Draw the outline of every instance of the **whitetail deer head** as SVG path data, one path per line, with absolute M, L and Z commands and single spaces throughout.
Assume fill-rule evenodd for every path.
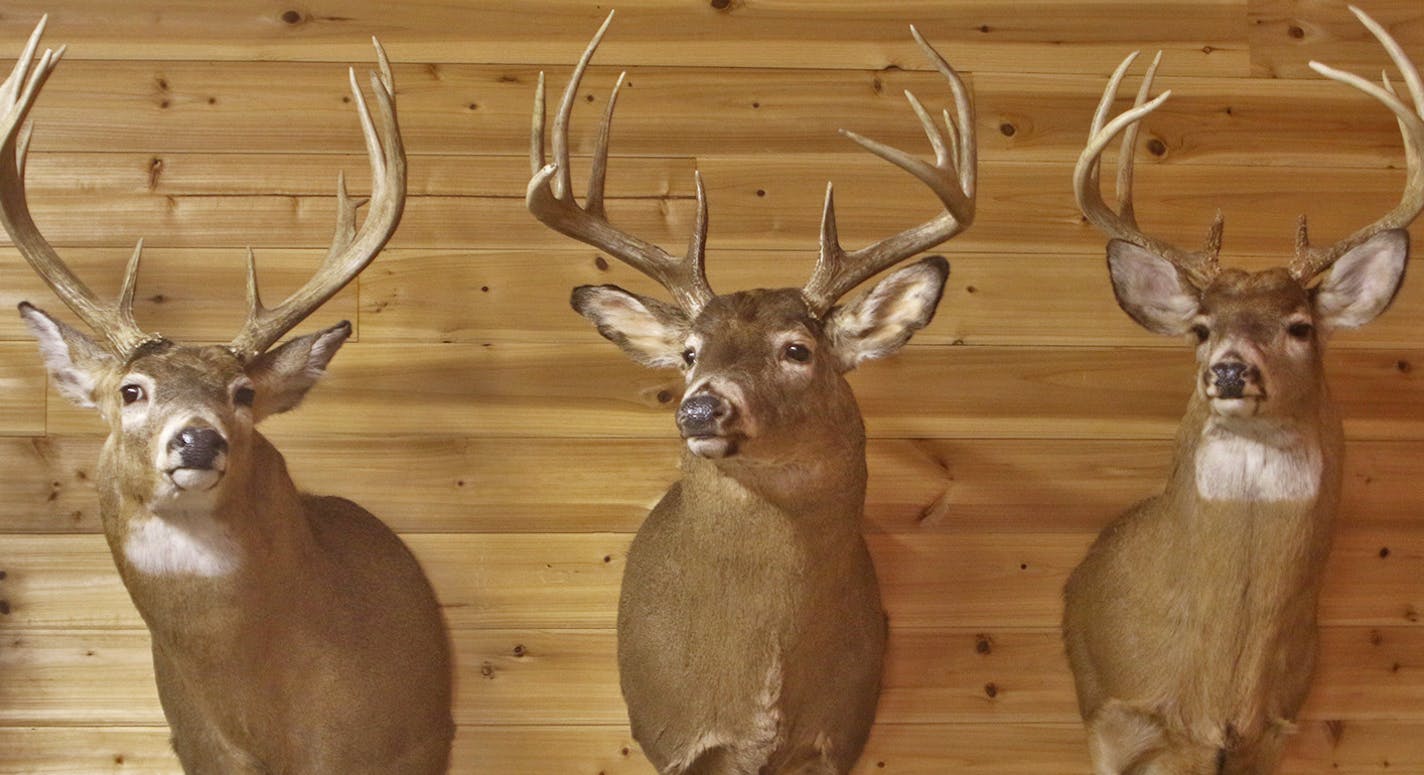
M 378 254 L 398 225 L 404 206 L 405 159 L 395 115 L 392 76 L 386 54 L 376 42 L 380 73 L 370 76 L 386 141 L 381 140 L 352 69 L 350 81 L 372 167 L 373 187 L 370 212 L 358 230 L 354 222 L 358 203 L 348 197 L 343 178 L 338 180 L 338 223 L 330 249 L 315 276 L 283 302 L 269 309 L 259 299 L 254 256 L 248 250 L 248 319 L 239 334 L 226 346 L 184 346 L 138 327 L 132 311 L 142 240 L 131 256 L 118 302 L 103 302 L 72 273 L 36 227 L 27 206 L 23 174 L 29 139 L 28 113 L 64 51 L 47 51 L 33 61 L 46 22 L 42 19 L 0 91 L 0 219 L 22 255 L 62 301 L 102 339 L 94 339 L 25 302 L 19 310 L 39 344 L 47 367 L 59 391 L 79 405 L 97 408 L 111 428 L 103 462 L 135 497 L 157 509 L 211 504 L 240 470 L 255 422 L 296 406 L 352 331 L 348 322 L 292 340 L 271 351 L 274 343 L 348 283 Z
M 935 151 L 934 164 L 844 130 L 844 135 L 923 181 L 940 199 L 945 211 L 929 221 L 864 248 L 846 252 L 838 242 L 832 192 L 828 184 L 821 230 L 820 257 L 805 288 L 763 289 L 716 295 L 703 274 L 708 209 L 700 172 L 696 174 L 697 219 L 686 257 L 676 259 L 661 248 L 611 226 L 604 213 L 603 194 L 610 124 L 622 76 L 614 87 L 600 128 L 587 195 L 582 208 L 574 201 L 569 168 L 568 121 L 582 75 L 613 18 L 611 13 L 584 53 L 564 93 L 552 133 L 554 162 L 546 164 L 544 145 L 544 86 L 541 74 L 534 113 L 527 207 L 541 222 L 562 233 L 603 250 L 664 285 L 676 302 L 669 304 L 610 285 L 580 287 L 573 292 L 572 306 L 635 360 L 647 366 L 683 368 L 687 385 L 676 419 L 690 452 L 708 458 L 723 458 L 741 452 L 775 456 L 779 445 L 797 435 L 786 432 L 859 418 L 842 375 L 864 360 L 891 355 L 932 319 L 949 269 L 943 258 L 932 257 L 895 272 L 850 304 L 836 307 L 837 301 L 861 282 L 915 254 L 946 241 L 969 226 L 974 216 L 975 168 L 974 115 L 967 91 L 956 73 L 912 27 L 916 41 L 953 90 L 957 120 L 945 110 L 942 130 L 913 95 L 905 92 Z
M 1119 84 L 1138 53 L 1129 54 L 1110 79 L 1093 119 L 1090 138 L 1077 163 L 1073 182 L 1078 203 L 1086 218 L 1111 237 L 1108 247 L 1109 268 L 1118 303 L 1136 322 L 1156 333 L 1193 336 L 1200 370 L 1197 391 L 1220 416 L 1290 416 L 1315 403 L 1323 391 L 1320 363 L 1321 348 L 1331 331 L 1367 324 L 1387 308 L 1402 283 L 1410 244 L 1406 227 L 1424 208 L 1424 169 L 1419 158 L 1424 138 L 1424 92 L 1416 69 L 1388 33 L 1359 9 L 1351 9 L 1387 49 L 1413 95 L 1414 111 L 1400 100 L 1386 77 L 1382 88 L 1351 74 L 1312 61 L 1309 66 L 1327 77 L 1353 86 L 1383 102 L 1397 117 L 1406 150 L 1408 177 L 1399 205 L 1378 220 L 1329 247 L 1317 248 L 1309 244 L 1304 214 L 1299 221 L 1294 259 L 1286 266 L 1253 273 L 1219 266 L 1223 219 L 1219 212 L 1202 250 L 1189 252 L 1139 231 L 1132 202 L 1133 155 L 1140 122 L 1169 98 L 1169 91 L 1147 100 L 1161 53 L 1147 70 L 1132 108 L 1107 122 Z M 1106 206 L 1099 191 L 1100 156 L 1117 135 L 1123 134 L 1117 177 L 1118 212 Z

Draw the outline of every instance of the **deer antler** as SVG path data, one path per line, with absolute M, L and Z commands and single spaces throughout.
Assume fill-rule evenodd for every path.
M 405 158 L 395 115 L 392 78 L 387 55 L 375 39 L 381 73 L 371 77 L 387 141 L 383 147 L 352 70 L 351 83 L 362 125 L 373 173 L 372 208 L 358 232 L 354 225 L 356 208 L 360 203 L 348 199 L 343 178 L 338 181 L 338 225 L 325 261 L 311 280 L 275 308 L 264 308 L 258 295 L 254 263 L 249 249 L 248 314 L 244 328 L 229 346 L 240 357 L 250 358 L 263 351 L 353 279 L 383 247 L 400 220 L 405 194 Z M 143 242 L 140 240 L 128 264 L 120 296 L 116 303 L 102 302 L 65 264 L 36 226 L 29 211 L 24 182 L 24 168 L 30 136 L 26 120 L 38 94 L 65 51 L 44 50 L 37 63 L 31 63 L 48 19 L 44 16 L 36 27 L 9 77 L 0 86 L 0 194 L 0 219 L 19 251 L 62 301 L 89 327 L 106 338 L 113 352 L 124 357 L 142 344 L 162 337 L 144 332 L 134 321 L 132 306 Z
M 1110 78 L 1092 121 L 1089 139 L 1077 162 L 1074 174 L 1074 190 L 1079 207 L 1088 220 L 1112 238 L 1123 240 L 1153 252 L 1177 266 L 1197 288 L 1204 288 L 1220 270 L 1218 259 L 1223 225 L 1223 216 L 1218 212 L 1209 232 L 1204 249 L 1196 252 L 1188 251 L 1145 234 L 1137 225 L 1132 197 L 1133 159 L 1141 120 L 1165 102 L 1172 92 L 1166 91 L 1149 101 L 1147 99 L 1161 56 L 1160 51 L 1145 74 L 1132 108 L 1107 122 L 1111 106 L 1123 77 L 1140 52 L 1133 52 L 1126 57 Z M 1099 183 L 1101 156 L 1108 145 L 1125 130 L 1119 154 L 1117 186 L 1118 211 L 1114 212 L 1103 200 Z
M 1350 5 L 1350 10 L 1383 46 L 1402 75 L 1414 105 L 1412 109 L 1399 98 L 1387 75 L 1382 73 L 1382 88 L 1354 74 L 1335 69 L 1313 60 L 1308 65 L 1322 76 L 1350 85 L 1381 102 L 1395 114 L 1402 135 L 1406 158 L 1407 178 L 1399 204 L 1378 220 L 1325 249 L 1310 248 L 1304 215 L 1301 216 L 1296 240 L 1296 254 L 1290 268 L 1292 275 L 1304 284 L 1327 269 L 1344 254 L 1381 231 L 1407 227 L 1424 209 L 1424 166 L 1421 162 L 1421 149 L 1424 145 L 1424 87 L 1418 70 L 1395 40 L 1385 29 L 1359 8 Z
M 916 97 L 907 90 L 905 95 L 919 119 L 936 156 L 933 165 L 900 150 L 842 129 L 842 133 L 875 155 L 909 172 L 929 187 L 943 203 L 945 211 L 929 221 L 871 245 L 848 252 L 838 244 L 832 185 L 828 184 L 822 221 L 819 259 L 802 293 L 815 314 L 824 315 L 840 297 L 873 275 L 913 255 L 952 238 L 971 224 L 975 213 L 977 151 L 973 106 L 961 78 L 912 25 L 911 33 L 932 64 L 949 82 L 956 105 L 956 120 L 951 120 L 947 110 L 942 114 L 946 129 L 941 131 Z
M 661 283 L 685 312 L 694 316 L 714 295 L 705 277 L 704 257 L 707 222 L 706 199 L 700 172 L 695 174 L 698 212 L 686 258 L 676 259 L 660 247 L 613 227 L 604 212 L 603 195 L 611 121 L 617 97 L 626 73 L 621 74 L 610 95 L 600 128 L 584 206 L 580 208 L 573 196 L 569 158 L 568 125 L 575 97 L 585 70 L 615 15 L 611 11 L 579 60 L 562 97 L 552 133 L 554 162 L 546 164 L 544 144 L 545 104 L 544 78 L 541 72 L 536 93 L 531 138 L 531 176 L 525 201 L 530 212 L 541 222 L 559 232 L 600 249 Z
M 142 246 L 140 241 L 128 265 L 121 294 L 117 302 L 104 302 L 71 272 L 37 227 L 28 209 L 24 179 L 24 168 L 31 134 L 26 120 L 40 91 L 63 55 L 64 46 L 57 51 L 46 49 L 36 62 L 34 58 L 47 23 L 47 15 L 39 21 L 10 74 L 0 86 L 0 186 L 0 220 L 19 251 L 54 292 L 84 323 L 107 339 L 111 350 L 118 354 L 127 354 L 144 342 L 156 338 L 139 329 L 132 316 L 133 294 Z
M 358 230 L 355 225 L 355 209 L 364 202 L 351 200 L 347 193 L 343 175 L 338 178 L 338 212 L 337 225 L 328 253 L 317 271 L 307 283 L 275 307 L 266 308 L 261 301 L 257 283 L 255 261 L 250 248 L 247 290 L 249 311 L 242 331 L 228 345 L 239 357 L 250 358 L 264 351 L 356 277 L 378 254 L 393 234 L 402 216 L 406 190 L 406 163 L 402 140 L 396 117 L 393 76 L 387 56 L 379 41 L 372 37 L 376 49 L 380 72 L 370 74 L 371 85 L 379 110 L 384 144 L 377 131 L 352 67 L 349 71 L 350 86 L 359 116 L 372 173 L 372 191 L 369 212 Z

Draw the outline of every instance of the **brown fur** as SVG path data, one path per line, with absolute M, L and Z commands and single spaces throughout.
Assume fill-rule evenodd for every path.
M 445 772 L 452 736 L 450 651 L 443 619 L 433 592 L 414 557 L 384 523 L 348 500 L 299 494 L 278 451 L 252 427 L 264 414 L 294 406 L 348 332 L 335 329 L 296 340 L 246 368 L 227 348 L 159 345 L 146 348 L 126 364 L 91 356 L 72 328 L 59 326 L 62 345 L 31 320 L 54 370 L 51 348 L 67 349 L 75 368 L 96 377 L 91 395 L 111 427 L 96 474 L 105 533 L 124 583 L 151 633 L 158 690 L 177 753 L 187 773 L 430 774 Z M 196 414 L 224 430 L 229 444 L 227 469 L 211 498 L 189 508 L 164 493 L 164 473 L 152 463 L 166 423 Z M 237 558 L 236 569 L 226 575 L 160 574 L 134 565 L 125 546 L 157 512 L 171 525 L 215 524 L 228 540 L 223 553 Z M 144 414 L 125 417 L 118 389 L 137 375 L 147 376 L 155 388 Z M 253 410 L 240 409 L 231 399 L 232 387 L 249 375 L 259 392 Z
M 1383 310 L 1397 285 L 1407 248 L 1385 260 L 1344 261 L 1321 289 L 1353 289 L 1366 275 L 1382 283 L 1366 313 L 1324 305 L 1280 268 L 1252 274 L 1227 269 L 1205 289 L 1164 289 L 1176 275 L 1156 271 L 1151 282 L 1133 283 L 1150 261 L 1116 262 L 1133 248 L 1109 247 L 1120 304 L 1143 325 L 1168 333 L 1205 325 L 1206 339 L 1198 344 L 1199 379 L 1177 435 L 1173 469 L 1163 494 L 1139 503 L 1106 527 L 1066 584 L 1063 633 L 1097 773 L 1143 773 L 1260 775 L 1274 771 L 1284 739 L 1308 691 L 1316 650 L 1316 605 L 1339 497 L 1343 440 L 1341 422 L 1329 397 L 1320 360 L 1326 333 L 1347 317 L 1354 326 Z M 1290 478 L 1251 480 L 1251 464 L 1218 461 L 1198 480 L 1198 454 L 1210 425 L 1215 438 L 1279 441 L 1291 449 L 1319 449 L 1319 485 L 1309 494 L 1292 492 Z M 1238 353 L 1260 371 L 1249 390 L 1266 396 L 1253 415 L 1224 419 L 1211 400 L 1212 361 L 1225 352 Z M 1238 475 L 1259 497 L 1226 497 L 1214 488 Z M 1197 311 L 1187 319 L 1175 312 L 1183 302 Z
M 824 322 L 813 317 L 799 291 L 752 291 L 715 297 L 693 322 L 671 308 L 608 287 L 576 291 L 574 305 L 612 339 L 644 362 L 664 362 L 688 343 L 696 345 L 695 364 L 686 370 L 689 397 L 709 389 L 731 397 L 736 415 L 719 430 L 733 441 L 726 456 L 683 455 L 683 478 L 669 490 L 642 525 L 628 554 L 618 618 L 620 680 L 635 737 L 659 772 L 677 775 L 844 774 L 855 764 L 871 728 L 880 686 L 886 629 L 874 567 L 860 531 L 866 480 L 863 425 L 844 373 L 856 362 L 856 347 L 871 335 L 847 330 L 847 318 L 834 311 Z M 917 297 L 904 332 L 879 354 L 888 354 L 930 319 L 947 269 L 939 258 L 904 274 L 934 289 L 930 298 Z M 884 323 L 901 299 L 894 300 L 856 307 L 866 319 Z M 804 365 L 784 356 L 789 341 L 813 351 Z M 625 331 L 661 331 L 638 345 Z M 638 322 L 625 319 L 628 308 L 648 311 Z

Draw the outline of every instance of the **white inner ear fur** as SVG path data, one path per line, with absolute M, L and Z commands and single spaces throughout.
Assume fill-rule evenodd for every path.
M 593 321 L 604 335 L 617 342 L 626 349 L 636 351 L 649 366 L 678 366 L 681 362 L 679 357 L 683 332 L 678 328 L 668 325 L 632 294 L 610 288 L 596 287 L 584 291 L 578 311 Z M 604 332 L 615 332 L 622 340 L 617 339 Z
M 862 361 L 888 356 L 904 345 L 914 333 L 929 323 L 941 296 L 947 275 L 931 261 L 923 261 L 893 273 L 849 305 L 836 309 L 830 318 L 831 338 L 846 367 L 851 369 Z
M 42 358 L 57 390 L 76 405 L 83 407 L 95 407 L 94 392 L 97 385 L 97 377 L 89 370 L 78 365 L 59 323 L 37 309 L 26 305 L 20 312 L 27 327 L 38 342 Z M 82 354 L 92 359 L 112 360 L 109 355 L 99 352 L 96 345 L 93 352 Z M 83 336 L 72 331 L 71 336 Z
M 1333 266 L 1329 274 L 1317 289 L 1315 307 L 1320 320 L 1332 328 L 1353 328 L 1370 322 L 1387 308 L 1398 291 L 1406 269 L 1409 249 L 1408 233 L 1400 228 L 1382 232 L 1346 253 Z
M 1184 334 L 1199 310 L 1198 294 L 1184 285 L 1176 266 L 1146 249 L 1117 239 L 1108 242 L 1108 260 L 1111 279 L 1119 305 L 1140 324 L 1154 332 L 1171 335 Z

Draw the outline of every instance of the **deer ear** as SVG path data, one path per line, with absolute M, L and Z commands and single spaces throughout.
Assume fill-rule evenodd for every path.
M 298 406 L 306 394 L 323 375 L 328 364 L 352 332 L 350 322 L 344 321 L 332 327 L 312 334 L 289 340 L 277 348 L 264 353 L 247 365 L 246 372 L 254 384 L 253 416 L 255 421 L 271 415 L 288 411 Z
M 680 355 L 691 323 L 684 312 L 672 305 L 632 293 L 613 285 L 581 286 L 572 291 L 571 302 L 573 309 L 594 323 L 599 333 L 616 344 L 637 362 L 650 367 L 678 367 L 681 363 Z
M 1198 291 L 1185 282 L 1175 265 L 1154 253 L 1131 243 L 1115 239 L 1107 245 L 1107 258 L 1114 291 L 1119 306 L 1142 326 L 1155 333 L 1177 335 L 1186 332 L 1199 310 L 1200 299 Z
M 949 271 L 948 261 L 939 256 L 933 256 L 894 272 L 849 304 L 835 308 L 827 318 L 827 335 L 846 372 L 866 360 L 888 356 L 899 350 L 915 333 L 931 322 L 942 294 Z
M 28 329 L 38 342 L 46 368 L 57 390 L 76 405 L 83 407 L 96 407 L 94 391 L 104 372 L 115 367 L 118 360 L 101 345 L 78 330 L 61 322 L 26 301 L 19 304 L 20 313 Z
M 1335 262 L 1329 274 L 1317 288 L 1313 299 L 1317 318 L 1331 328 L 1351 328 L 1367 324 L 1387 309 L 1400 288 L 1406 269 L 1409 250 L 1409 233 L 1403 229 L 1391 229 L 1379 233 L 1346 253 Z

